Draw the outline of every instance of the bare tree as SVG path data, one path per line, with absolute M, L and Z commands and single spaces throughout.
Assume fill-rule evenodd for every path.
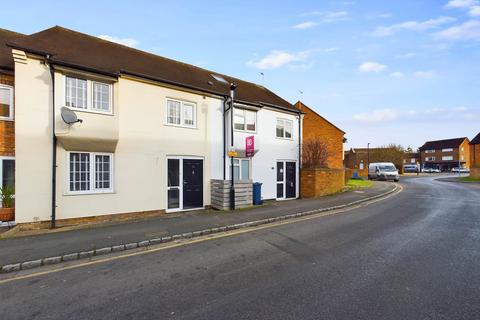
M 405 156 L 405 149 L 401 145 L 392 143 L 384 146 L 370 150 L 370 162 L 390 162 L 394 163 L 397 167 L 401 167 L 403 164 L 403 160 Z
M 309 139 L 303 143 L 302 150 L 302 162 L 304 168 L 328 168 L 328 158 L 330 155 L 326 144 L 318 139 Z

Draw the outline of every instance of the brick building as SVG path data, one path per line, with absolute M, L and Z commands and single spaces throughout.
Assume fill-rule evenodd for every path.
M 479 133 L 471 140 L 470 145 L 470 163 L 471 175 L 475 177 L 480 178 L 480 133 Z
M 23 35 L 0 28 L 0 179 L 2 188 L 8 186 L 14 188 L 15 170 L 15 147 L 14 96 L 14 62 L 12 57 L 11 48 L 6 46 L 6 42 L 22 37 Z
M 420 158 L 422 167 L 433 168 L 437 168 L 443 171 L 449 171 L 455 167 L 470 168 L 470 143 L 469 139 L 465 137 L 449 139 L 442 140 L 428 141 L 420 148 Z
M 398 170 L 402 172 L 404 161 L 404 153 L 398 149 L 394 148 L 384 148 L 380 147 L 378 148 L 352 148 L 345 152 L 345 158 L 344 163 L 345 167 L 357 171 L 360 176 L 364 177 L 368 177 L 368 164 L 375 162 L 390 162 L 394 163 Z
M 301 197 L 315 197 L 338 192 L 344 187 L 345 181 L 345 173 L 343 165 L 343 145 L 345 132 L 333 124 L 309 107 L 299 101 L 294 106 L 304 113 L 303 118 L 303 126 L 302 130 L 303 144 L 307 143 L 310 141 L 317 140 L 325 144 L 328 153 L 327 164 L 327 168 L 302 168 L 301 173 Z
M 312 139 L 319 139 L 326 144 L 329 155 L 328 160 L 328 168 L 335 169 L 343 169 L 343 145 L 345 132 L 337 127 L 319 114 L 301 102 L 299 100 L 294 106 L 304 113 L 303 124 L 303 141 L 304 143 Z

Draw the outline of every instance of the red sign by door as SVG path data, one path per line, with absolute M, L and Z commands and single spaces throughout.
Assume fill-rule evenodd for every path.
M 246 157 L 253 157 L 254 155 L 254 136 L 250 136 L 246 137 Z

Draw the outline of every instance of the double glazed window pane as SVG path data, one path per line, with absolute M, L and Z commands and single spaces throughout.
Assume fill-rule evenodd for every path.
M 15 175 L 15 160 L 10 160 L 4 159 L 2 162 L 2 174 L 3 172 L 2 181 L 2 186 L 3 188 L 8 187 L 13 188 L 11 189 L 15 190 L 15 185 L 14 181 Z
M 180 123 L 180 110 L 181 106 L 180 102 L 174 101 L 169 100 L 167 103 L 167 113 L 168 111 L 167 118 L 167 123 L 179 125 Z
M 283 120 L 277 120 L 276 129 L 276 137 L 284 138 L 284 124 Z
M 292 122 L 290 121 L 285 121 L 285 138 L 292 138 Z
M 168 208 L 171 209 L 179 208 L 180 200 L 179 195 L 180 197 L 180 159 L 168 159 L 167 163 L 168 169 L 167 168 L 168 178 Z
M 94 84 L 93 82 L 93 108 L 100 111 L 104 111 L 106 112 L 110 111 L 110 86 L 107 84 L 99 83 L 95 82 Z
M 70 153 L 70 191 L 86 191 L 90 189 L 90 153 Z
M 279 119 L 278 121 L 277 119 L 276 130 L 276 137 L 283 138 L 292 138 L 292 121 L 287 120 L 283 120 Z
M 77 108 L 81 108 L 86 109 L 87 107 L 87 82 L 86 80 L 69 77 L 66 77 L 66 106 Z
M 9 118 L 11 117 L 10 110 L 11 106 L 12 90 L 11 88 L 1 87 L 0 88 L 0 117 Z
M 245 119 L 244 110 L 239 110 L 235 109 L 234 114 L 234 128 L 237 130 L 245 130 Z
M 194 126 L 194 105 L 186 103 L 184 103 L 183 106 L 183 124 L 187 126 Z
M 249 178 L 249 160 L 241 160 L 241 179 L 244 180 L 248 180 Z
M 111 166 L 111 157 L 108 155 L 95 155 L 95 178 L 96 176 L 95 183 L 95 189 L 111 189 L 111 174 L 110 170 Z

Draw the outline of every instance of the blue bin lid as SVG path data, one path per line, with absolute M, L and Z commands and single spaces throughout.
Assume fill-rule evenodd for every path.
M 260 185 L 260 186 L 264 183 L 255 182 L 252 184 L 256 186 Z

